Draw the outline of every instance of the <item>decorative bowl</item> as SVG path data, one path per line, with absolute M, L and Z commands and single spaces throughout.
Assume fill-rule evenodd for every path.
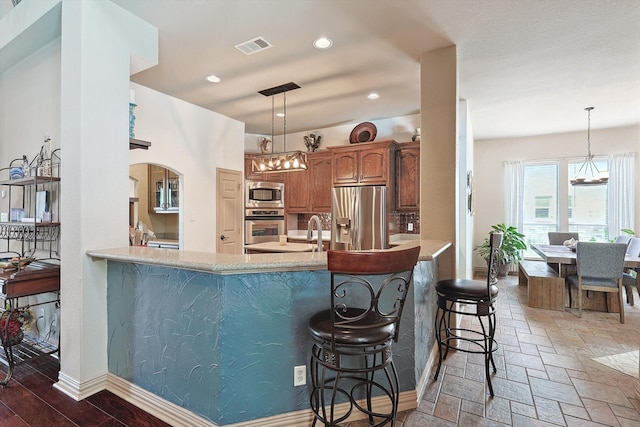
M 363 122 L 358 125 L 354 128 L 350 134 L 349 141 L 351 144 L 356 143 L 369 142 L 374 141 L 377 135 L 377 128 L 374 123 L 368 122 Z
M 22 168 L 20 167 L 12 167 L 10 170 L 10 179 L 19 179 L 24 178 L 24 172 Z

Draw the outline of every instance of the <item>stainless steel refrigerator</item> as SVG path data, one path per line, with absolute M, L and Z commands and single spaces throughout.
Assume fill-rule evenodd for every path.
M 357 250 L 384 249 L 388 248 L 387 235 L 386 204 L 386 186 L 355 186 L 353 187 L 333 187 L 332 192 L 332 212 L 331 219 L 332 223 L 330 248 L 340 250 Z

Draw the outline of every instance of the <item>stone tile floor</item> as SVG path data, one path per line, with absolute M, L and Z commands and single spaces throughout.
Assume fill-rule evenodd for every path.
M 460 352 L 449 353 L 437 382 L 431 379 L 417 409 L 399 414 L 397 427 L 457 426 L 640 426 L 640 402 L 636 397 L 637 378 L 593 359 L 634 352 L 640 347 L 640 299 L 634 289 L 636 305 L 630 306 L 625 302 L 625 324 L 619 324 L 619 314 L 583 311 L 582 318 L 577 318 L 577 310 L 554 311 L 529 308 L 527 304 L 527 289 L 518 286 L 517 275 L 499 281 L 497 340 L 500 345 L 495 357 L 498 371 L 493 377 L 495 397 L 491 398 L 485 385 L 483 358 Z M 347 427 L 363 427 L 369 424 L 363 421 L 349 423 Z

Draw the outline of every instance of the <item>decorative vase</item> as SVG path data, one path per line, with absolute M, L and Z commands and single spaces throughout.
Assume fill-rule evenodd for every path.
M 137 105 L 134 103 L 130 103 L 129 106 L 129 137 L 131 138 L 135 138 L 134 128 L 135 126 L 135 120 L 136 118 L 134 113 L 134 109 Z

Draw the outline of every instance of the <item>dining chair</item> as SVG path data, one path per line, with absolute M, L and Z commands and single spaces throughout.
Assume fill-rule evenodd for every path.
M 364 251 L 344 251 L 328 250 L 327 262 L 330 273 L 330 308 L 314 314 L 309 321 L 309 330 L 314 342 L 310 364 L 312 384 L 310 398 L 311 407 L 314 414 L 313 426 L 319 421 L 326 426 L 342 425 L 355 408 L 366 415 L 370 424 L 380 426 L 388 423 L 393 427 L 397 416 L 400 392 L 398 378 L 392 355 L 392 344 L 398 341 L 400 322 L 405 300 L 410 290 L 414 267 L 418 260 L 421 246 L 414 246 L 407 249 L 368 252 Z
M 629 244 L 632 238 L 632 236 L 628 235 L 620 235 L 616 238 L 615 243 L 623 243 L 627 245 Z
M 549 245 L 562 245 L 567 240 L 573 239 L 577 241 L 579 240 L 579 233 L 575 232 L 548 232 Z
M 623 286 L 624 286 L 627 298 L 627 303 L 632 306 L 634 305 L 633 287 L 636 286 L 640 294 L 640 288 L 638 288 L 638 284 L 636 276 L 639 272 L 638 268 L 625 269 L 623 276 Z M 632 237 L 628 245 L 626 255 L 640 257 L 640 237 Z
M 565 241 L 572 239 L 578 242 L 579 238 L 579 232 L 548 232 L 549 245 L 563 245 Z M 575 266 L 571 265 L 567 265 L 564 269 L 562 276 L 566 276 L 576 274 Z M 560 265 L 551 263 L 550 266 L 555 270 L 560 272 Z
M 624 310 L 622 292 L 622 280 L 624 268 L 624 260 L 627 248 L 627 244 L 619 243 L 585 242 L 578 242 L 576 251 L 577 275 L 567 276 L 569 287 L 576 287 L 578 292 L 578 316 L 581 317 L 582 313 L 583 298 L 582 291 L 595 291 L 611 293 L 617 293 L 620 307 L 620 323 L 624 323 Z

